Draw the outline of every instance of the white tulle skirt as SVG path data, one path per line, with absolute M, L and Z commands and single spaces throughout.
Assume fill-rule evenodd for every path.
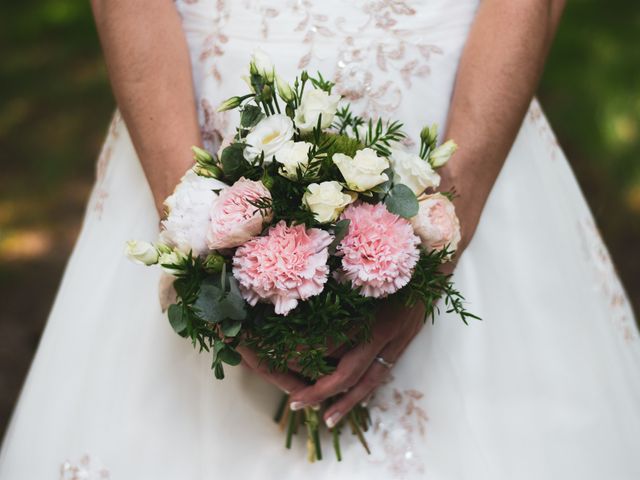
M 308 465 L 302 435 L 289 452 L 283 446 L 283 435 L 272 420 L 280 393 L 242 368 L 229 369 L 224 382 L 214 380 L 207 355 L 197 355 L 187 341 L 175 335 L 157 303 L 159 271 L 131 264 L 122 253 L 126 239 L 155 239 L 159 225 L 151 194 L 125 127 L 117 113 L 98 164 L 98 177 L 79 237 L 0 453 L 0 479 L 147 479 L 160 480 L 234 478 L 304 479 L 565 480 L 634 480 L 640 478 L 640 340 L 631 309 L 577 183 L 535 100 L 492 192 L 476 234 L 455 272 L 455 280 L 482 321 L 465 326 L 454 316 L 442 315 L 420 332 L 393 370 L 393 380 L 379 390 L 372 404 L 373 428 L 368 437 L 373 452 L 368 457 L 350 433 L 343 433 L 343 462 L 338 463 L 328 448 L 323 461 Z M 412 113 L 414 94 L 408 93 L 397 116 L 404 117 Z M 239 91 L 237 80 L 220 89 L 217 100 Z M 195 57 L 202 37 L 186 29 Z M 262 44 L 276 57 L 278 48 L 267 41 Z M 194 8 L 183 3 L 185 23 Z M 197 86 L 200 99 L 207 88 L 203 79 Z M 219 71 L 231 64 L 222 59 L 216 64 Z M 450 92 L 451 75 L 440 91 Z M 409 128 L 419 129 L 418 122 L 410 119 Z M 240 67 L 229 67 L 235 77 Z

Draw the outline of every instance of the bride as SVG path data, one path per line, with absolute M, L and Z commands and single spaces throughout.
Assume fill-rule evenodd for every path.
M 98 174 L 82 230 L 3 445 L 0 461 L 0 479 L 192 479 L 227 478 L 508 479 L 640 479 L 640 375 L 640 341 L 631 309 L 578 186 L 533 95 L 563 7 L 563 0 L 158 0 L 92 0 L 94 11 L 118 107 L 98 162 Z M 461 147 L 447 168 L 444 188 L 455 186 L 464 239 L 454 279 L 483 320 L 467 327 L 445 313 L 423 328 L 420 312 L 382 309 L 370 343 L 345 352 L 335 372 L 307 388 L 292 375 L 268 373 L 245 351 L 245 368 L 229 369 L 225 382 L 214 381 L 207 358 L 174 334 L 157 302 L 159 272 L 130 265 L 121 252 L 126 239 L 156 237 L 163 202 L 192 161 L 188 147 L 199 144 L 215 151 L 235 121 L 232 113 L 217 113 L 214 107 L 237 91 L 251 53 L 258 45 L 270 55 L 282 76 L 292 78 L 299 69 L 319 70 L 336 80 L 338 90 L 363 115 L 400 118 L 414 138 L 422 125 L 438 122 Z M 368 438 L 373 453 L 366 455 L 357 441 L 343 435 L 343 463 L 328 458 L 313 465 L 306 463 L 303 440 L 284 450 L 281 434 L 271 420 L 281 390 L 290 391 L 293 409 L 315 404 L 332 395 L 345 392 L 323 417 L 331 426 L 355 404 L 369 400 L 374 425 Z

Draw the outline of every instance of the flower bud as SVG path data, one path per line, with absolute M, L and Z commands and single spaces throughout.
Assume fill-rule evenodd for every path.
M 209 178 L 222 179 L 223 175 L 222 170 L 218 166 L 214 165 L 196 165 L 194 168 L 195 173 L 199 176 Z
M 225 260 L 223 256 L 217 253 L 212 253 L 214 254 L 209 254 L 206 258 L 204 262 L 204 266 L 205 270 L 211 273 L 217 273 L 221 272 L 224 264 L 225 264 Z
M 175 267 L 170 267 L 169 265 L 183 266 L 182 265 L 186 259 L 186 256 L 182 253 L 176 250 L 173 250 L 167 253 L 161 253 L 157 261 L 162 267 L 165 272 L 174 275 L 181 272 L 183 268 Z
M 273 90 L 269 85 L 265 85 L 263 88 L 261 97 L 263 101 L 268 103 L 272 100 L 273 94 Z
M 194 160 L 199 164 L 208 164 L 213 162 L 213 156 L 207 151 L 203 149 L 196 146 L 192 146 L 191 149 L 194 154 Z
M 295 95 L 293 90 L 289 84 L 283 80 L 280 76 L 276 75 L 275 80 L 276 85 L 278 93 L 281 99 L 286 103 L 291 103 L 295 99 Z
M 158 263 L 159 254 L 157 249 L 151 244 L 147 242 L 131 240 L 126 242 L 125 253 L 129 259 L 138 264 L 151 265 Z
M 217 112 L 221 112 L 234 109 L 240 106 L 242 100 L 239 96 L 235 96 L 230 98 L 225 101 L 218 107 Z
M 438 147 L 433 150 L 429 155 L 428 161 L 433 168 L 437 168 L 441 167 L 447 163 L 447 162 L 455 152 L 457 149 L 457 144 L 453 140 L 449 140 L 444 143 Z
M 430 150 L 434 148 L 437 142 L 438 134 L 438 125 L 435 123 L 429 127 L 425 126 L 420 133 L 420 137 L 423 144 L 427 146 Z

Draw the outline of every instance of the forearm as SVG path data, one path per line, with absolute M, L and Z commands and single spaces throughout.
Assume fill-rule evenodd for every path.
M 467 245 L 474 233 L 486 201 L 517 134 L 542 72 L 545 60 L 565 1 L 541 0 L 484 0 L 480 6 L 461 59 L 451 104 L 445 138 L 453 138 L 460 147 L 454 158 L 444 171 L 443 188 L 455 187 L 459 196 L 455 201 L 458 213 L 461 218 L 463 233 L 463 248 Z
M 92 5 L 114 94 L 151 188 L 158 210 L 162 213 L 162 202 L 171 192 L 187 168 L 191 165 L 190 146 L 201 144 L 191 72 L 189 54 L 178 14 L 172 0 L 92 0 Z

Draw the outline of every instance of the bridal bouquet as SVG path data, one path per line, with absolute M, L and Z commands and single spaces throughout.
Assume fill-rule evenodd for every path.
M 400 122 L 360 118 L 332 91 L 333 83 L 303 71 L 291 86 L 278 76 L 268 60 L 257 53 L 251 62 L 248 82 L 251 92 L 225 100 L 219 110 L 239 109 L 239 121 L 234 138 L 225 141 L 216 154 L 194 147 L 195 163 L 165 203 L 167 211 L 157 243 L 129 241 L 126 249 L 131 258 L 147 265 L 159 264 L 172 276 L 176 301 L 168 307 L 168 319 L 175 332 L 210 353 L 216 378 L 224 378 L 224 365 L 240 364 L 239 345 L 250 347 L 271 370 L 285 371 L 292 366 L 310 383 L 336 367 L 329 355 L 331 346 L 367 341 L 380 302 L 394 301 L 407 306 L 424 303 L 428 317 L 434 317 L 439 299 L 466 322 L 473 315 L 465 310 L 462 297 L 439 267 L 450 259 L 460 239 L 459 223 L 448 193 L 436 193 L 440 178 L 436 170 L 447 162 L 457 147 L 451 140 L 437 147 L 437 127 L 423 128 L 417 154 L 403 146 L 407 141 Z M 287 447 L 299 425 L 306 425 L 311 459 L 321 459 L 320 412 L 309 408 L 296 412 L 290 410 L 285 397 L 277 417 L 287 431 Z M 364 443 L 369 421 L 367 409 L 359 406 L 331 430 L 334 446 L 340 459 L 339 436 L 345 425 Z

